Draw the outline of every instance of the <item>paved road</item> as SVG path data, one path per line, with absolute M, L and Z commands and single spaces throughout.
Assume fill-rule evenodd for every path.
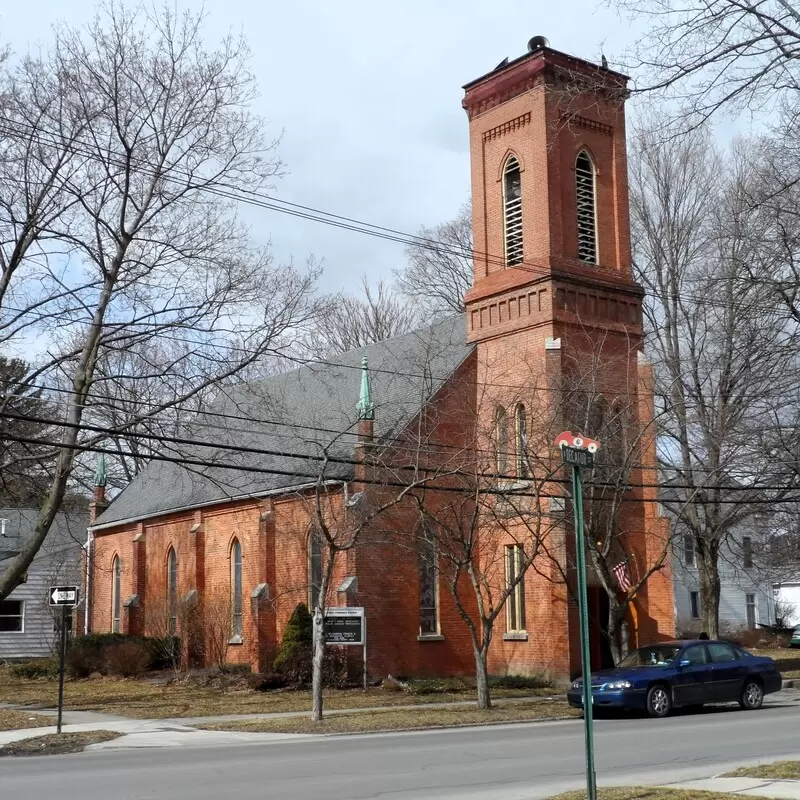
M 583 730 L 580 721 L 560 722 L 419 733 L 321 738 L 210 748 L 197 747 L 99 751 L 76 755 L 0 760 L 0 797 L 33 800 L 223 800 L 243 798 L 282 800 L 519 800 L 544 797 L 565 788 L 579 788 L 583 779 Z M 800 755 L 800 703 L 773 704 L 758 712 L 719 710 L 656 721 L 645 719 L 600 720 L 596 726 L 598 781 L 611 784 L 639 779 L 659 783 L 703 777 L 737 762 Z

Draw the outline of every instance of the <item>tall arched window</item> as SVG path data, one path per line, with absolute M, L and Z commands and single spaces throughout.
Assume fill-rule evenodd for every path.
M 178 566 L 176 552 L 171 546 L 167 555 L 167 612 L 168 634 L 173 637 L 177 631 L 178 582 Z
M 521 194 L 521 174 L 519 162 L 515 156 L 511 155 L 507 159 L 503 172 L 503 213 L 505 244 L 505 256 L 506 266 L 512 266 L 522 263 L 523 257 L 522 199 Z
M 509 438 L 507 413 L 503 407 L 498 407 L 495 414 L 495 450 L 496 470 L 499 475 L 506 474 L 508 467 Z
M 112 564 L 112 632 L 117 633 L 121 632 L 121 563 L 119 557 L 115 555 Z
M 309 546 L 308 551 L 309 565 L 308 569 L 309 575 L 309 606 L 312 611 L 316 608 L 319 602 L 320 592 L 322 583 L 323 559 L 323 555 L 322 536 L 317 530 L 312 530 L 309 535 Z
M 516 470 L 518 478 L 527 478 L 529 474 L 528 449 L 527 416 L 524 404 L 518 404 L 515 410 L 515 441 L 516 463 Z
M 230 548 L 231 590 L 231 637 L 241 639 L 243 633 L 243 606 L 242 561 L 242 548 L 238 539 L 234 539 Z
M 582 261 L 593 264 L 597 264 L 596 197 L 596 174 L 594 164 L 586 151 L 581 151 L 578 155 L 575 163 L 578 251 L 578 258 Z

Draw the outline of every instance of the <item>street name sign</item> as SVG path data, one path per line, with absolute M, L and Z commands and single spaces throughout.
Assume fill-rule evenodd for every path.
M 594 457 L 592 453 L 587 450 L 566 446 L 561 447 L 563 463 L 580 467 L 592 467 L 594 463 Z
M 79 597 L 79 591 L 77 586 L 60 586 L 56 587 L 50 587 L 49 592 L 49 605 L 54 607 L 61 606 L 77 606 Z
M 323 633 L 326 644 L 349 645 L 357 645 L 361 646 L 365 644 L 364 617 L 364 607 L 327 607 L 325 611 L 325 615 L 323 623 Z

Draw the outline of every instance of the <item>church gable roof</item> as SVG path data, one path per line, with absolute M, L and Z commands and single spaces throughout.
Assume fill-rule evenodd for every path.
M 191 429 L 184 438 L 213 445 L 168 446 L 160 453 L 165 460 L 153 460 L 114 500 L 107 510 L 97 518 L 93 527 L 104 526 L 303 485 L 315 481 L 321 466 L 319 459 L 325 449 L 332 460 L 325 468 L 326 479 L 347 480 L 353 477 L 353 458 L 363 357 L 368 359 L 375 419 L 374 434 L 377 442 L 387 442 L 404 429 L 424 405 L 446 382 L 474 349 L 466 343 L 465 316 L 459 315 L 413 332 L 330 358 L 326 363 L 313 364 L 223 392 L 204 413 L 193 416 Z M 251 449 L 259 452 L 230 451 L 225 445 Z M 196 463 L 176 463 L 177 458 Z

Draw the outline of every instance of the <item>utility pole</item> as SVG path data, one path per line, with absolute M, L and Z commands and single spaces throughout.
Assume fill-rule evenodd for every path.
M 567 431 L 558 436 L 555 443 L 561 448 L 563 463 L 570 465 L 572 473 L 572 497 L 575 537 L 576 557 L 576 577 L 579 612 L 579 623 L 581 642 L 581 666 L 583 697 L 587 796 L 588 800 L 597 800 L 596 779 L 594 757 L 593 728 L 593 698 L 591 684 L 591 664 L 586 573 L 586 558 L 584 528 L 583 485 L 580 471 L 581 467 L 592 467 L 594 462 L 594 454 L 600 446 L 599 442 Z

